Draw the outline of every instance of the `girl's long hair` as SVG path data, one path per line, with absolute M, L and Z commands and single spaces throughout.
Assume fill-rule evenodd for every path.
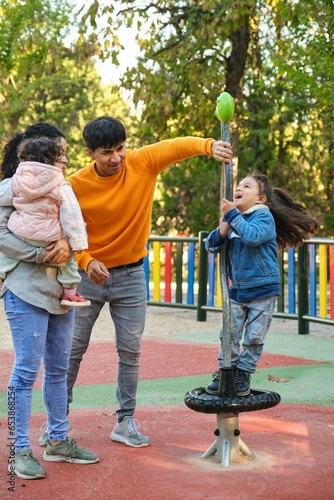
M 277 236 L 277 245 L 281 250 L 287 247 L 297 247 L 303 244 L 305 238 L 312 236 L 317 232 L 318 225 L 314 218 L 310 215 L 302 204 L 293 200 L 285 191 L 279 188 L 272 188 L 269 183 L 267 178 L 264 174 L 258 173 L 252 173 L 250 176 L 255 179 L 259 187 L 259 194 L 266 197 L 266 204 L 269 208 L 275 220 Z

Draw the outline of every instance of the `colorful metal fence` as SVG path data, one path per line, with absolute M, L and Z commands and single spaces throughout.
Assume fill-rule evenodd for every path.
M 201 232 L 198 237 L 176 237 L 150 236 L 148 244 L 148 255 L 144 261 L 146 279 L 148 304 L 197 310 L 197 321 L 206 321 L 206 311 L 220 311 L 222 306 L 219 266 L 219 259 L 215 255 L 207 253 L 204 247 L 204 242 L 208 232 Z M 316 322 L 334 325 L 334 239 L 326 238 L 313 238 L 306 241 L 304 245 L 297 250 L 290 249 L 280 254 L 281 282 L 281 294 L 277 302 L 277 307 L 273 316 L 298 320 L 298 333 L 304 334 L 309 332 L 309 322 Z

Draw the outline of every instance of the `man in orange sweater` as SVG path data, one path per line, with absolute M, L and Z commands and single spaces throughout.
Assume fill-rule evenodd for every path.
M 92 163 L 77 172 L 69 178 L 80 205 L 87 228 L 89 248 L 76 256 L 82 280 L 78 288 L 83 296 L 91 301 L 91 305 L 76 311 L 75 326 L 68 378 L 68 403 L 72 402 L 72 389 L 76 380 L 81 360 L 88 347 L 92 329 L 104 304 L 108 302 L 115 329 L 116 347 L 119 359 L 117 397 L 120 408 L 116 411 L 117 423 L 110 436 L 112 440 L 120 442 L 132 447 L 144 447 L 150 444 L 149 438 L 139 432 L 139 424 L 134 419 L 142 333 L 144 329 L 147 298 L 143 259 L 147 253 L 146 246 L 150 232 L 152 203 L 158 174 L 170 164 L 199 155 L 212 155 L 219 161 L 229 163 L 232 155 L 229 143 L 195 137 L 188 137 L 166 140 L 134 150 L 126 150 L 126 134 L 123 124 L 115 118 L 101 117 L 90 122 L 84 127 L 83 135 Z

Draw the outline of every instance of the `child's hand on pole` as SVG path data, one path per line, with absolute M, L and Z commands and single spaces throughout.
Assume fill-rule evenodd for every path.
M 228 235 L 228 232 L 230 227 L 228 223 L 222 218 L 220 218 L 219 223 L 219 232 L 220 236 L 224 237 Z
M 224 197 L 221 201 L 221 212 L 224 214 L 226 214 L 231 210 L 236 207 L 235 202 L 236 201 L 230 201 L 225 198 Z

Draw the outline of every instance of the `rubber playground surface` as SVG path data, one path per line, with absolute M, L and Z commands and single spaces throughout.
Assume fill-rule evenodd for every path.
M 9 490 L 7 468 L 9 453 L 5 393 L 14 355 L 10 346 L 0 351 L 0 443 L 0 498 L 37 499 L 48 498 L 71 499 L 210 500 L 255 500 L 259 499 L 280 500 L 333 500 L 334 493 L 334 335 L 327 338 L 309 335 L 301 336 L 284 330 L 284 322 L 277 322 L 269 334 L 258 370 L 252 378 L 251 387 L 276 392 L 281 395 L 281 404 L 264 410 L 239 413 L 238 426 L 242 440 L 254 454 L 253 460 L 243 455 L 227 467 L 223 467 L 216 455 L 203 459 L 202 455 L 215 440 L 216 415 L 193 411 L 184 404 L 184 395 L 190 390 L 207 385 L 215 368 L 218 350 L 217 331 L 201 332 L 201 323 L 193 334 L 182 331 L 182 324 L 171 332 L 166 323 L 166 333 L 144 335 L 136 416 L 140 423 L 142 433 L 151 437 L 150 447 L 136 449 L 111 441 L 109 436 L 116 422 L 114 412 L 117 407 L 115 394 L 117 357 L 113 338 L 101 338 L 92 342 L 82 364 L 69 417 L 74 425 L 70 436 L 99 455 L 101 461 L 92 465 L 43 462 L 43 450 L 37 443 L 45 417 L 41 394 L 41 373 L 35 386 L 31 423 L 31 441 L 34 454 L 45 468 L 47 475 L 45 479 L 30 481 L 15 478 L 14 492 Z

